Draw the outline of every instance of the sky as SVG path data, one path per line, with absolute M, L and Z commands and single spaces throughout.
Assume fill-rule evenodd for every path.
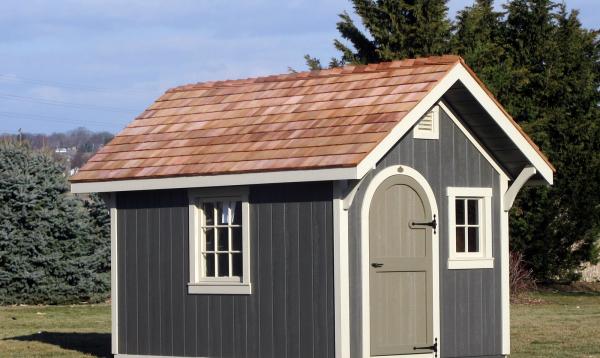
M 338 36 L 335 26 L 340 12 L 353 10 L 348 0 L 226 0 L 3 0 L 0 4 L 0 133 L 17 133 L 20 128 L 24 132 L 45 133 L 60 132 L 83 126 L 95 131 L 105 130 L 116 133 L 170 87 L 202 81 L 243 78 L 288 72 L 289 67 L 300 71 L 306 69 L 303 57 L 306 53 L 321 58 L 324 63 L 337 54 L 331 42 Z M 568 7 L 581 10 L 580 18 L 587 28 L 600 28 L 600 0 L 566 0 Z M 449 0 L 450 15 L 470 4 L 473 0 Z

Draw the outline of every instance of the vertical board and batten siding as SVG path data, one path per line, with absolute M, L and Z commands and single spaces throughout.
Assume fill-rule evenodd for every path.
M 349 220 L 350 304 L 350 318 L 351 350 L 353 358 L 360 357 L 362 349 L 361 294 L 360 265 L 354 264 L 360 262 L 360 241 L 361 223 L 366 219 L 360 217 L 360 211 L 363 200 L 364 191 L 375 174 L 386 167 L 394 165 L 407 165 L 419 171 L 428 181 L 435 195 L 438 206 L 438 218 L 440 234 L 440 332 L 441 357 L 468 357 L 501 356 L 501 324 L 500 217 L 501 203 L 499 189 L 500 176 L 445 113 L 440 110 L 440 140 L 413 139 L 412 131 L 408 132 L 386 155 L 368 175 L 361 184 L 354 201 L 349 211 Z M 447 270 L 448 252 L 448 202 L 446 194 L 446 187 L 493 187 L 493 229 L 492 227 L 494 265 L 492 269 Z
M 118 243 L 118 310 L 119 354 L 216 357 L 334 357 L 334 335 L 333 250 L 332 183 L 313 183 L 251 186 L 250 194 L 251 295 L 195 295 L 187 293 L 189 270 L 188 239 L 188 199 L 186 190 L 148 191 L 117 193 Z

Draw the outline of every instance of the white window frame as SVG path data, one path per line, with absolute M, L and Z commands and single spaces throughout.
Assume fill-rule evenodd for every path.
M 439 115 L 440 109 L 439 105 L 436 105 L 422 117 L 417 122 L 414 126 L 413 133 L 413 137 L 416 139 L 439 139 Z M 419 125 L 425 116 L 429 116 L 430 114 L 432 117 L 432 126 L 431 130 L 423 130 L 419 129 Z
M 494 260 L 492 253 L 492 188 L 468 187 L 447 187 L 448 209 L 448 226 L 449 250 L 448 269 L 470 269 L 493 268 Z M 472 199 L 479 200 L 479 244 L 479 252 L 456 252 L 456 220 L 455 203 L 456 199 Z M 465 245 L 468 245 L 467 240 L 465 236 Z
M 248 187 L 221 187 L 219 188 L 201 188 L 188 190 L 189 216 L 189 273 L 188 294 L 251 294 L 250 269 L 250 245 Z M 202 210 L 201 203 L 206 202 L 217 202 L 220 201 L 237 201 L 242 203 L 242 219 L 241 223 L 242 235 L 242 277 L 204 277 L 202 273 L 202 266 L 203 262 L 200 251 L 204 240 L 200 223 Z

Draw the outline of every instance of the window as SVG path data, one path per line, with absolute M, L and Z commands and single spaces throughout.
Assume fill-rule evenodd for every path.
M 491 222 L 491 206 L 492 188 L 448 188 L 448 203 L 449 213 L 448 217 L 449 227 L 449 251 L 448 269 L 489 268 L 493 268 Z
M 190 282 L 188 286 L 188 293 L 221 294 L 247 294 L 251 293 L 249 266 L 249 242 L 247 190 L 238 188 L 219 188 L 217 189 L 200 189 L 190 190 Z
M 435 106 L 418 121 L 414 128 L 413 133 L 414 138 L 419 139 L 439 139 L 439 106 Z

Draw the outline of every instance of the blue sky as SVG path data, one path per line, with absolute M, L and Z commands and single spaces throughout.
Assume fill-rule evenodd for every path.
M 168 88 L 180 84 L 210 80 L 240 78 L 287 72 L 288 68 L 305 69 L 303 55 L 309 53 L 326 61 L 336 54 L 331 41 L 338 35 L 335 26 L 339 12 L 352 9 L 349 0 L 325 0 L 313 1 L 291 0 L 175 0 L 53 0 L 3 0 L 0 4 L 0 132 L 16 133 L 19 128 L 27 132 L 49 133 L 84 126 L 94 130 L 118 131 Z M 567 0 L 568 7 L 580 9 L 582 22 L 588 27 L 600 28 L 600 0 Z M 473 0 L 449 0 L 451 15 Z

